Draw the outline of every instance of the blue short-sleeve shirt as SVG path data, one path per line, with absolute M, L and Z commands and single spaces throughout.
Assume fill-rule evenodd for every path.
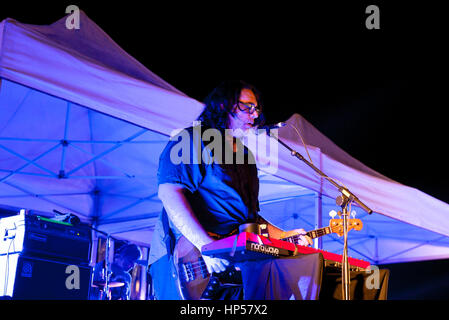
M 188 190 L 185 194 L 198 219 L 206 231 L 222 235 L 226 235 L 237 229 L 239 225 L 249 222 L 254 222 L 258 219 L 259 204 L 258 200 L 259 184 L 256 165 L 252 153 L 237 139 L 238 148 L 242 148 L 244 157 L 242 163 L 236 159 L 237 155 L 233 154 L 234 158 L 230 162 L 224 158 L 226 143 L 222 141 L 222 158 L 211 146 L 211 141 L 203 141 L 201 138 L 204 127 L 190 127 L 170 140 L 160 156 L 158 175 L 158 184 L 169 183 L 181 185 Z M 153 261 L 166 254 L 165 246 L 160 242 L 165 236 L 159 220 L 153 235 L 151 254 Z M 180 235 L 171 222 L 171 228 L 176 236 Z

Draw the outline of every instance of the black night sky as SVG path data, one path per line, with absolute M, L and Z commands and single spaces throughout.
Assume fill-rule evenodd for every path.
M 369 15 L 364 12 L 369 3 L 335 4 L 318 1 L 313 4 L 294 6 L 282 2 L 278 5 L 253 3 L 217 5 L 168 3 L 163 5 L 155 3 L 112 5 L 78 1 L 77 5 L 128 53 L 165 80 L 190 96 L 201 101 L 222 79 L 242 79 L 257 85 L 264 95 L 264 113 L 269 122 L 284 121 L 294 112 L 299 113 L 343 149 L 373 169 L 401 183 L 414 187 L 443 201 L 449 202 L 449 188 L 445 154 L 446 143 L 445 92 L 447 83 L 443 68 L 443 29 L 438 7 L 405 3 L 392 4 L 378 3 L 380 14 L 380 30 L 367 30 L 365 21 Z M 29 24 L 49 24 L 63 17 L 68 3 L 49 5 L 38 3 L 2 8 L 0 18 L 9 17 Z
M 40 1 L 32 5 L 18 4 L 0 8 L 0 20 L 9 17 L 24 23 L 37 24 L 49 24 L 63 17 L 67 6 L 74 3 L 82 10 L 128 53 L 156 74 L 188 95 L 200 101 L 223 79 L 242 79 L 254 84 L 262 91 L 264 98 L 264 113 L 269 122 L 284 121 L 293 113 L 299 113 L 344 150 L 371 168 L 401 183 L 414 187 L 449 204 L 449 177 L 446 154 L 447 142 L 447 73 L 442 72 L 445 62 L 443 48 L 448 36 L 444 29 L 443 9 L 435 5 L 397 1 L 393 4 L 380 1 L 328 2 L 272 2 L 268 1 L 246 2 L 156 2 L 106 2 L 102 4 L 83 1 L 62 2 L 56 5 L 46 5 Z M 372 3 L 380 8 L 380 30 L 368 30 L 364 24 L 368 16 L 364 9 Z

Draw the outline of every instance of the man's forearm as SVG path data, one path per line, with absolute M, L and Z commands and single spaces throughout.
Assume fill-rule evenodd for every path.
M 199 222 L 185 196 L 183 187 L 175 184 L 163 184 L 159 186 L 158 195 L 164 206 L 170 219 L 178 230 L 197 248 L 200 250 L 202 246 L 213 241 L 213 240 L 204 229 Z
M 268 224 L 267 225 L 267 226 L 269 237 L 277 239 L 280 239 L 288 237 L 293 235 L 298 234 L 298 230 L 303 230 L 301 229 L 297 229 L 286 231 L 277 227 L 271 223 L 267 221 L 268 220 L 262 218 L 264 223 Z

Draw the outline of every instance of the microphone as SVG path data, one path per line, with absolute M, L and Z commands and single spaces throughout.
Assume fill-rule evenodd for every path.
M 59 215 L 52 218 L 55 220 L 69 223 L 73 225 L 77 225 L 81 222 L 80 218 L 75 215 L 71 213 L 63 213 L 55 209 L 53 209 L 53 212 Z
M 280 122 L 278 123 L 269 125 L 255 126 L 254 125 L 253 129 L 256 135 L 260 134 L 262 132 L 259 130 L 263 130 L 263 132 L 268 132 L 271 130 L 280 128 L 286 126 L 286 123 L 284 122 Z

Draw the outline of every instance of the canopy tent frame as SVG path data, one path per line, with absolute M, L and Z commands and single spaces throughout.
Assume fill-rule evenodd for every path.
M 62 139 L 44 139 L 36 138 L 0 137 L 0 149 L 5 151 L 26 162 L 25 164 L 14 170 L 10 170 L 0 169 L 0 172 L 4 172 L 8 174 L 0 179 L 0 183 L 4 183 L 24 193 L 23 195 L 0 195 L 0 199 L 5 198 L 18 198 L 30 196 L 35 197 L 59 206 L 64 207 L 69 211 L 77 214 L 86 219 L 90 219 L 85 214 L 67 206 L 45 198 L 51 196 L 60 196 L 89 195 L 94 196 L 97 200 L 99 191 L 96 187 L 91 191 L 87 193 L 35 193 L 5 181 L 18 174 L 57 179 L 87 179 L 91 180 L 106 179 L 139 179 L 135 175 L 129 174 L 122 168 L 120 168 L 104 158 L 110 153 L 125 144 L 135 143 L 142 144 L 155 144 L 166 143 L 166 141 L 132 141 L 145 133 L 152 130 L 135 126 L 141 130 L 121 141 L 93 140 L 87 140 L 67 139 L 69 124 L 69 119 L 72 102 L 63 99 L 67 104 L 64 126 L 64 134 Z M 49 149 L 30 159 L 11 149 L 2 145 L 1 141 L 16 142 L 38 142 L 57 143 Z M 97 160 L 104 163 L 112 168 L 122 171 L 122 175 L 114 175 L 74 176 L 73 174 L 91 163 L 95 164 Z M 154 193 L 146 197 L 136 197 L 126 196 L 137 200 L 131 204 L 100 217 L 98 210 L 98 206 L 94 206 L 94 211 L 93 216 L 98 218 L 92 220 L 94 226 L 112 216 L 120 213 L 145 201 L 158 201 L 153 199 L 158 195 Z M 93 157 L 66 173 L 65 169 L 66 151 L 70 146 Z M 36 162 L 61 147 L 62 149 L 60 164 L 60 171 L 56 173 L 48 169 Z M 78 144 L 85 144 L 89 145 L 100 144 L 110 144 L 113 146 L 99 154 L 95 154 L 75 145 Z M 34 166 L 48 173 L 44 174 L 29 172 L 23 172 L 23 170 L 29 166 Z M 156 213 L 152 213 L 148 215 L 140 216 L 137 220 L 157 217 Z M 17 108 L 19 110 L 26 99 L 26 97 Z M 111 220 L 107 223 L 117 223 L 118 221 Z M 85 107 L 90 112 L 97 112 Z M 134 219 L 129 216 L 128 221 Z M 35 89 L 30 88 L 29 92 Z M 123 232 L 131 231 L 130 229 Z M 91 127 L 91 121 L 89 123 Z
M 80 12 L 82 28 L 77 31 L 65 29 L 65 17 L 49 26 L 26 25 L 9 18 L 0 23 L 0 103 L 3 107 L 0 118 L 0 205 L 23 207 L 42 212 L 49 212 L 53 209 L 70 211 L 111 233 L 133 241 L 142 241 L 147 245 L 161 205 L 156 196 L 157 153 L 161 152 L 173 129 L 187 127 L 203 110 L 203 104 L 187 96 L 158 77 L 125 52 L 82 12 Z M 376 212 L 371 217 L 359 212 L 358 218 L 364 219 L 364 231 L 349 234 L 349 247 L 358 251 L 357 256 L 366 258 L 372 262 L 411 261 L 449 256 L 449 205 L 417 190 L 394 181 L 369 168 L 337 146 L 297 113 L 287 121 L 301 129 L 312 159 L 324 173 L 343 182 Z M 273 173 L 260 171 L 262 193 L 260 198 L 261 214 L 273 209 L 269 219 L 279 226 L 320 228 L 330 219 L 325 212 L 335 205 L 336 191 L 285 152 L 279 154 L 279 172 Z M 341 241 L 334 235 L 318 238 L 314 246 L 333 252 L 340 251 Z M 301 152 L 303 148 L 292 129 L 282 128 L 278 131 L 282 139 Z M 290 221 L 290 212 L 299 212 L 302 220 Z M 74 114 L 83 118 L 72 125 Z M 14 144 L 22 145 L 22 149 L 15 149 Z M 9 123 L 18 114 L 17 122 Z M 40 119 L 42 109 L 47 113 Z M 41 130 L 38 125 L 49 127 Z M 109 132 L 111 125 L 116 132 Z M 431 250 L 432 255 L 422 251 Z M 136 154 L 127 154 L 129 149 Z M 54 131 L 60 139 L 55 139 Z
M 106 193 L 111 196 L 126 197 L 135 201 L 131 203 L 104 215 L 100 214 L 98 205 L 94 205 L 92 215 L 87 215 L 57 201 L 46 198 L 49 197 L 87 195 L 91 196 L 98 201 L 99 191 L 96 187 L 89 192 L 85 193 L 36 193 L 7 181 L 17 175 L 28 175 L 56 179 L 86 179 L 95 181 L 105 179 L 124 179 L 128 180 L 139 179 L 138 176 L 128 173 L 125 169 L 113 164 L 105 158 L 110 153 L 126 144 L 133 144 L 152 145 L 167 142 L 163 140 L 157 141 L 133 141 L 146 132 L 153 131 L 136 125 L 136 132 L 120 140 L 89 140 L 69 139 L 67 135 L 69 131 L 69 118 L 72 102 L 65 100 L 67 105 L 64 127 L 64 134 L 62 139 L 44 139 L 38 138 L 0 137 L 0 149 L 1 149 L 26 163 L 13 170 L 7 170 L 1 169 L 0 171 L 8 174 L 0 179 L 0 183 L 4 183 L 21 191 L 24 195 L 0 195 L 0 199 L 8 198 L 35 197 L 66 208 L 71 212 L 78 214 L 83 218 L 90 220 L 96 227 L 119 223 L 125 221 L 143 221 L 149 219 L 154 219 L 159 215 L 158 211 L 123 218 L 113 219 L 114 216 L 119 214 L 146 201 L 156 201 L 157 194 L 153 193 L 145 197 L 135 197 L 128 195 L 115 195 L 111 193 Z M 281 202 L 304 197 L 315 197 L 314 209 L 315 213 L 314 224 L 301 218 L 304 223 L 312 228 L 321 228 L 323 224 L 323 211 L 322 198 L 322 193 L 307 189 L 302 192 L 286 197 L 276 197 L 260 202 L 261 205 L 276 202 Z M 377 243 L 377 236 L 361 236 L 362 240 L 355 234 L 352 240 L 360 239 L 355 243 L 351 243 L 350 250 L 374 264 L 382 263 L 382 260 L 394 258 L 406 252 L 414 250 L 430 243 L 435 243 L 448 238 L 444 235 L 404 249 L 381 260 L 371 257 L 353 248 L 361 242 L 373 240 Z M 10 148 L 2 145 L 2 141 L 24 143 L 42 142 L 49 143 L 57 143 L 31 159 Z M 112 175 L 76 176 L 75 173 L 89 164 L 96 164 L 96 160 L 121 172 L 121 175 Z M 65 168 L 66 152 L 72 147 L 90 156 L 90 158 L 67 173 L 63 172 Z M 52 171 L 36 162 L 60 148 L 64 151 L 60 159 L 59 172 Z M 91 152 L 77 145 L 95 146 L 99 144 L 111 146 L 100 153 Z M 284 183 L 292 183 L 275 174 L 274 175 L 282 182 L 274 181 L 264 181 L 265 184 L 280 185 Z M 46 172 L 45 174 L 22 171 L 30 165 Z M 144 226 L 114 232 L 118 234 L 148 228 Z M 322 238 L 318 238 L 313 247 L 323 249 Z M 334 241 L 341 244 L 341 240 L 331 234 L 330 238 Z M 378 249 L 374 249 L 374 257 L 378 257 Z M 363 218 L 367 213 L 363 212 L 359 218 Z M 91 112 L 98 112 L 82 106 Z M 262 178 L 264 173 L 260 173 Z

